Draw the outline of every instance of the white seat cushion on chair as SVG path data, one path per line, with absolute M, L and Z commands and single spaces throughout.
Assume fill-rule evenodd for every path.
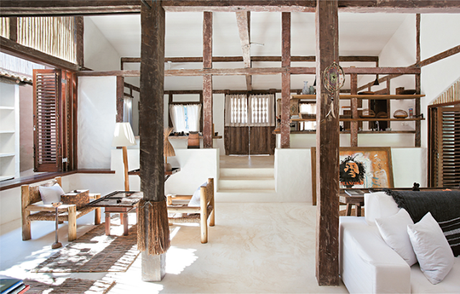
M 400 209 L 397 205 L 392 196 L 387 195 L 385 192 L 378 192 L 374 193 L 368 193 L 364 194 L 365 216 L 366 222 L 370 225 L 375 225 L 375 218 L 387 217 L 396 214 Z

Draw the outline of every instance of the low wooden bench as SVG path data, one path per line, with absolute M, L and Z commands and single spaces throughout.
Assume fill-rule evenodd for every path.
M 50 204 L 43 204 L 39 190 L 39 186 L 49 187 L 57 183 L 62 186 L 61 183 L 61 177 L 55 177 L 57 178 L 39 184 L 25 185 L 21 185 L 21 201 L 22 223 L 22 237 L 24 241 L 31 239 L 31 221 L 56 221 L 55 208 Z M 61 222 L 68 221 L 68 241 L 72 241 L 77 238 L 76 229 L 76 220 L 80 217 L 87 214 L 95 209 L 95 223 L 96 225 L 100 224 L 101 216 L 100 208 L 85 206 L 78 209 L 75 204 L 62 204 L 58 209 L 58 221 Z M 94 193 L 90 195 L 90 199 L 95 199 L 100 198 L 100 194 Z
M 193 195 L 187 195 L 167 196 L 167 208 L 169 216 L 168 218 L 170 223 L 200 223 L 201 231 L 201 243 L 207 243 L 208 239 L 208 218 L 209 220 L 209 226 L 215 226 L 215 212 L 214 189 L 214 183 L 213 178 L 209 178 L 207 184 L 200 187 L 200 207 L 191 207 L 186 204 L 174 204 L 175 200 L 181 201 L 190 200 Z

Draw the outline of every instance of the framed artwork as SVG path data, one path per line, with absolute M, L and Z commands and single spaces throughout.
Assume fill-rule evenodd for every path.
M 354 188 L 393 188 L 393 178 L 391 152 L 391 147 L 341 147 L 339 150 L 339 189 Z M 317 200 L 316 189 L 316 148 L 312 146 L 311 151 L 312 191 L 312 204 L 316 205 Z

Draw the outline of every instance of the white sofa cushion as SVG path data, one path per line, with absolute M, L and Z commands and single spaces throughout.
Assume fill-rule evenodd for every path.
M 399 210 L 398 206 L 391 196 L 388 195 L 384 192 L 377 192 L 375 193 L 368 193 L 364 194 L 365 216 L 366 222 L 370 225 L 375 225 L 375 219 L 390 216 L 396 214 Z
M 455 262 L 455 258 L 451 249 L 441 229 L 436 221 L 429 211 L 419 222 L 413 225 L 408 225 L 407 230 L 415 253 L 420 266 L 421 270 L 429 281 L 434 285 L 440 283 L 449 273 Z
M 414 224 L 408 212 L 404 209 L 400 209 L 398 213 L 387 217 L 376 218 L 375 222 L 384 241 L 394 250 L 411 266 L 417 262 L 417 259 L 412 246 L 409 236 L 407 232 L 407 226 Z

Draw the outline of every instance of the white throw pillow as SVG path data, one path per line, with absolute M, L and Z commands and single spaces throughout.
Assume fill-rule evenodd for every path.
M 445 278 L 452 268 L 455 262 L 455 258 L 451 249 L 439 225 L 429 211 L 419 222 L 413 225 L 408 225 L 407 228 L 411 243 L 420 265 L 421 270 L 429 281 L 434 285 L 440 283 Z
M 387 195 L 385 192 L 377 192 L 373 193 L 368 193 L 364 194 L 365 214 L 365 218 L 368 225 L 375 225 L 375 219 L 378 218 L 390 216 L 396 214 L 400 209 L 397 205 L 392 196 Z
M 409 236 L 407 232 L 407 226 L 414 224 L 408 212 L 404 209 L 400 209 L 399 212 L 394 215 L 375 219 L 375 222 L 384 241 L 395 251 L 411 266 L 417 262 L 417 259 L 412 246 Z
M 188 205 L 190 207 L 200 207 L 200 199 L 201 193 L 200 191 L 202 186 L 206 186 L 207 182 L 206 182 L 199 186 L 198 188 L 194 193 Z
M 39 186 L 39 190 L 41 198 L 44 204 L 49 204 L 53 203 L 60 202 L 61 198 L 60 196 L 66 193 L 64 191 L 61 187 L 57 182 L 56 184 L 50 187 L 47 187 Z

